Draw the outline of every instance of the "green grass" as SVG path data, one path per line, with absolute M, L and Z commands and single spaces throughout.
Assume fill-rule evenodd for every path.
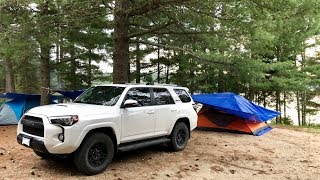
M 303 132 L 315 133 L 320 134 L 320 127 L 319 125 L 313 126 L 300 126 L 292 125 L 276 124 L 271 124 L 272 127 L 278 128 L 287 129 Z

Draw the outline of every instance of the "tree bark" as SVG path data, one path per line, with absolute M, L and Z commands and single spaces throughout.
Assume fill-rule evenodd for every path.
M 76 74 L 77 64 L 75 56 L 76 56 L 75 53 L 75 48 L 73 44 L 70 50 L 70 57 L 71 55 L 70 60 L 71 58 L 70 67 L 70 76 L 72 77 L 76 77 Z M 76 78 L 72 78 L 71 80 L 70 78 L 71 85 L 70 83 L 70 88 L 72 89 L 76 89 L 77 83 L 76 81 L 79 79 Z
M 168 63 L 166 66 L 166 84 L 169 84 L 169 70 L 170 66 Z
M 157 59 L 158 57 L 157 66 L 157 82 L 160 83 L 160 47 L 158 47 L 157 52 Z M 158 44 L 160 44 L 160 41 L 158 37 Z
M 92 55 L 92 51 L 93 50 L 89 49 L 89 53 L 88 64 L 88 82 L 87 83 L 90 88 L 92 85 L 93 74 L 92 73 L 92 58 L 91 60 Z
M 284 91 L 283 94 L 284 92 L 283 102 L 283 106 L 284 118 L 287 118 L 287 110 L 286 106 L 287 102 L 286 101 L 287 96 L 286 93 L 288 92 Z
M 302 93 L 301 109 L 301 118 L 303 127 L 305 124 L 306 126 L 306 108 L 307 110 L 306 106 L 307 108 L 306 103 L 306 93 L 304 90 Z
M 43 105 L 49 104 L 50 100 L 50 45 L 48 41 L 49 35 L 49 31 L 47 19 L 48 15 L 48 1 L 44 1 L 44 2 L 40 7 L 40 11 L 41 18 L 39 23 L 40 29 L 40 36 L 38 42 L 39 40 L 40 48 L 41 72 L 40 77 L 41 75 L 41 86 L 40 88 L 41 100 L 40 104 Z
M 129 67 L 129 40 L 128 36 L 129 26 L 129 17 L 126 10 L 128 10 L 129 6 L 129 1 L 125 0 L 117 0 L 116 2 L 115 0 L 114 17 L 114 34 L 113 41 L 114 39 L 113 60 L 113 82 L 116 83 L 121 83 L 128 82 L 129 78 L 128 75 L 127 70 Z
M 14 92 L 15 90 L 15 85 L 13 73 L 12 64 L 11 60 L 7 58 L 5 58 L 4 61 L 5 77 L 5 92 Z
M 141 61 L 140 53 L 141 55 L 140 50 L 140 45 L 138 42 L 136 45 L 136 76 L 135 80 L 136 78 L 136 83 L 140 83 L 141 74 L 140 70 L 141 72 L 141 65 L 140 61 Z
M 301 113 L 300 102 L 300 98 L 299 91 L 297 91 L 296 94 L 297 107 L 298 121 L 298 125 L 301 126 Z
M 279 107 L 280 102 L 279 104 L 280 100 L 280 95 L 279 91 L 276 91 L 276 111 L 280 111 L 280 105 Z M 278 115 L 276 118 L 276 124 L 280 123 L 280 119 Z

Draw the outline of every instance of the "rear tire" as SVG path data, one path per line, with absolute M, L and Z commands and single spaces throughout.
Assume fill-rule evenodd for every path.
M 182 122 L 178 122 L 174 127 L 172 132 L 171 135 L 171 140 L 169 144 L 171 147 L 173 151 L 180 151 L 184 149 L 187 145 L 190 133 L 188 128 L 186 124 Z
M 110 163 L 111 162 L 114 155 L 114 146 L 113 142 L 109 136 L 105 134 L 101 133 L 95 133 L 88 137 L 84 139 L 84 140 L 81 145 L 77 150 L 74 155 L 74 163 L 78 170 L 87 175 L 93 175 L 98 174 L 104 171 Z

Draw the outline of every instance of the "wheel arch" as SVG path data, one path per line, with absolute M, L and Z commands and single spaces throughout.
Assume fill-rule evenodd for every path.
M 190 131 L 191 132 L 190 126 L 190 122 L 189 118 L 185 117 L 182 117 L 178 119 L 172 128 L 171 132 L 173 130 L 174 126 L 176 126 L 177 123 L 181 122 L 186 124 L 188 128 L 189 132 L 189 139 L 191 135 Z
M 115 152 L 117 151 L 117 141 L 116 134 L 113 128 L 109 127 L 103 127 L 99 128 L 91 129 L 85 136 L 82 141 L 82 142 L 88 137 L 95 133 L 102 133 L 108 135 L 111 139 L 113 143 Z

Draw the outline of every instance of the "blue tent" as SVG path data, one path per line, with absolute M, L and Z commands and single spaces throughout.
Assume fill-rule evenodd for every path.
M 9 93 L 2 93 L 1 95 L 0 93 L 0 98 L 4 98 L 9 100 L 7 101 L 1 105 L 0 110 L 0 125 L 15 124 L 16 124 L 25 112 L 32 108 L 40 105 L 40 95 L 38 94 L 29 94 Z M 53 100 L 59 99 L 61 97 L 57 96 L 51 96 L 51 103 L 53 103 Z
M 192 97 L 195 102 L 203 104 L 202 109 L 198 113 L 198 121 L 197 126 L 201 129 L 223 129 L 227 131 L 234 131 L 252 134 L 258 136 L 262 135 L 272 129 L 266 122 L 266 121 L 278 116 L 280 113 L 275 111 L 264 108 L 253 103 L 243 97 L 233 93 L 224 93 L 207 94 L 193 95 Z
M 205 94 L 193 95 L 192 97 L 195 102 L 200 103 L 207 106 L 212 107 L 218 110 L 219 110 L 241 117 L 246 120 L 252 120 L 257 121 L 264 122 L 271 119 L 276 117 L 282 113 L 279 113 L 279 112 L 267 109 L 251 102 L 245 98 L 239 95 L 232 93 L 227 92 L 223 93 Z

